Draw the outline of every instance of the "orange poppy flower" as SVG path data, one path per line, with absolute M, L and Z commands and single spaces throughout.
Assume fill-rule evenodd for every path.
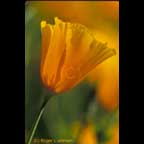
M 103 106 L 105 109 L 106 107 L 106 109 L 111 111 L 116 109 L 117 107 L 118 109 L 119 101 L 119 80 L 118 63 L 118 56 L 114 56 L 116 57 L 112 57 L 112 59 L 110 59 L 103 64 L 103 66 L 100 71 L 101 71 L 102 75 L 99 83 L 98 89 L 98 93 L 97 97 L 100 102 Z
M 81 134 L 80 135 L 79 139 L 78 144 L 97 144 L 98 143 L 96 135 L 93 130 L 92 126 L 88 126 L 83 129 Z
M 109 132 L 111 136 L 110 140 L 107 140 L 109 141 L 105 144 L 119 144 L 119 127 L 117 126 L 115 127 L 114 127 L 109 131 L 111 132 Z
M 65 22 L 57 18 L 55 18 L 55 25 L 51 25 L 46 23 L 46 21 L 42 21 L 41 23 L 42 41 L 42 46 L 41 69 L 41 75 L 42 81 L 46 87 L 47 87 L 52 91 L 56 93 L 63 92 L 68 90 L 72 88 L 77 84 L 93 69 L 99 64 L 108 58 L 114 55 L 115 54 L 115 50 L 108 48 L 107 45 L 100 42 L 96 40 L 93 34 L 89 32 L 89 30 L 84 26 L 80 24 Z

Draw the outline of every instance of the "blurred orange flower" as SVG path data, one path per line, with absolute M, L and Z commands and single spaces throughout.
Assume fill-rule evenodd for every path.
M 103 65 L 103 68 L 101 70 L 102 73 L 101 74 L 103 73 L 103 78 L 102 75 L 98 86 L 98 92 L 97 97 L 99 101 L 100 101 L 107 110 L 113 110 L 117 108 L 118 107 L 119 99 L 119 85 L 118 68 L 118 56 L 113 57 L 111 60 L 106 61 Z
M 109 134 L 110 132 L 111 137 L 110 140 L 105 144 L 119 144 L 119 127 L 114 127 L 110 130 Z
M 119 1 L 103 1 L 101 2 L 100 0 L 99 2 L 93 3 L 93 7 L 97 7 L 97 11 L 95 12 L 99 11 L 101 13 L 101 17 L 106 17 L 112 20 L 118 21 L 119 14 L 118 16 L 119 12 L 118 13 L 119 5 Z
M 77 84 L 93 69 L 99 64 L 103 61 L 112 56 L 115 54 L 115 50 L 108 48 L 107 45 L 100 42 L 95 39 L 94 35 L 90 33 L 86 27 L 80 24 L 65 22 L 64 22 L 57 18 L 55 18 L 55 25 L 52 25 L 48 24 L 44 21 L 41 22 L 42 40 L 42 47 L 41 70 L 41 77 L 44 84 L 47 87 L 54 92 L 59 93 L 59 92 L 63 92 L 72 88 Z
M 97 138 L 95 132 L 94 134 L 93 128 L 90 124 L 89 126 L 85 127 L 82 131 L 79 138 L 78 144 L 98 144 Z
M 32 1 L 31 3 L 30 1 L 30 6 L 35 7 L 38 11 L 39 14 L 42 15 L 47 18 L 56 16 L 70 21 L 71 22 L 77 22 L 85 25 L 91 27 L 99 28 L 103 29 L 105 23 L 117 22 L 118 18 L 118 10 L 119 2 L 117 1 Z

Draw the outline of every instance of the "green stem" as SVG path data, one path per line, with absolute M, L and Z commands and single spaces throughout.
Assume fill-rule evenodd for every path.
M 32 144 L 32 141 L 36 130 L 40 120 L 44 111 L 46 106 L 50 99 L 53 95 L 51 93 L 48 97 L 47 92 L 47 90 L 45 94 L 44 92 L 43 95 L 45 98 L 45 99 L 42 105 L 39 113 L 37 118 L 36 119 L 36 120 L 33 125 L 32 129 L 30 130 L 30 134 L 27 140 L 26 139 L 26 144 Z
M 27 141 L 27 144 L 31 144 L 33 139 L 33 137 L 34 135 L 40 120 L 43 113 L 44 112 L 46 103 L 45 104 L 41 109 L 35 122 L 34 123 L 34 124 L 30 133 L 30 135 Z

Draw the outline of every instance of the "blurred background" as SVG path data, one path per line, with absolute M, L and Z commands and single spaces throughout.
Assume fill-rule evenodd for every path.
M 83 24 L 95 34 L 96 39 L 102 42 L 107 42 L 109 47 L 116 49 L 117 55 L 105 61 L 88 74 L 88 76 L 82 82 L 72 89 L 64 94 L 60 94 L 51 98 L 41 119 L 35 134 L 34 138 L 53 139 L 71 139 L 73 144 L 119 144 L 119 2 L 117 1 L 56 1 L 27 1 L 25 4 L 25 130 L 26 138 L 39 111 L 45 96 L 51 95 L 48 91 L 44 89 L 41 82 L 39 70 L 40 68 L 41 39 L 40 22 L 45 19 L 49 24 L 54 24 L 54 17 L 58 17 L 64 21 L 75 22 Z

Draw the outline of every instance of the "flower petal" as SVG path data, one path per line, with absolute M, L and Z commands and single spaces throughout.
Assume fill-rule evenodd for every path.
M 64 55 L 65 51 L 65 27 L 66 27 L 65 23 L 56 18 L 55 19 L 55 24 L 53 28 L 53 32 L 50 39 L 50 44 L 48 50 L 46 54 L 45 60 L 44 60 L 45 62 L 43 68 L 44 66 L 43 72 L 44 70 L 44 75 L 48 76 L 47 79 L 47 84 L 50 84 L 53 88 L 53 84 L 54 86 L 55 84 L 57 80 L 56 80 L 58 77 L 58 73 L 59 65 L 60 65 Z
M 110 49 L 104 44 L 96 40 L 93 34 L 89 32 L 87 28 L 83 25 L 74 23 L 74 24 L 70 23 L 66 23 L 62 21 L 57 18 L 55 18 L 55 24 L 54 26 L 48 25 L 44 22 L 41 23 L 42 33 L 44 38 L 43 38 L 42 42 L 43 46 L 42 57 L 42 75 L 44 83 L 52 90 L 56 92 L 61 92 L 69 89 L 73 87 L 81 81 L 87 74 L 90 71 L 97 65 L 106 59 L 110 57 L 115 54 L 114 50 Z
M 64 65 L 61 70 L 61 80 L 55 85 L 55 89 L 59 92 L 59 91 L 63 91 L 64 89 L 68 89 L 73 87 L 77 84 L 85 77 L 87 73 L 93 69 L 97 65 L 106 59 L 110 57 L 115 54 L 115 51 L 107 47 L 106 44 L 104 44 L 96 40 L 95 39 L 93 35 L 83 26 L 79 24 L 71 24 L 69 23 L 67 28 L 66 43 L 66 56 L 65 60 Z

